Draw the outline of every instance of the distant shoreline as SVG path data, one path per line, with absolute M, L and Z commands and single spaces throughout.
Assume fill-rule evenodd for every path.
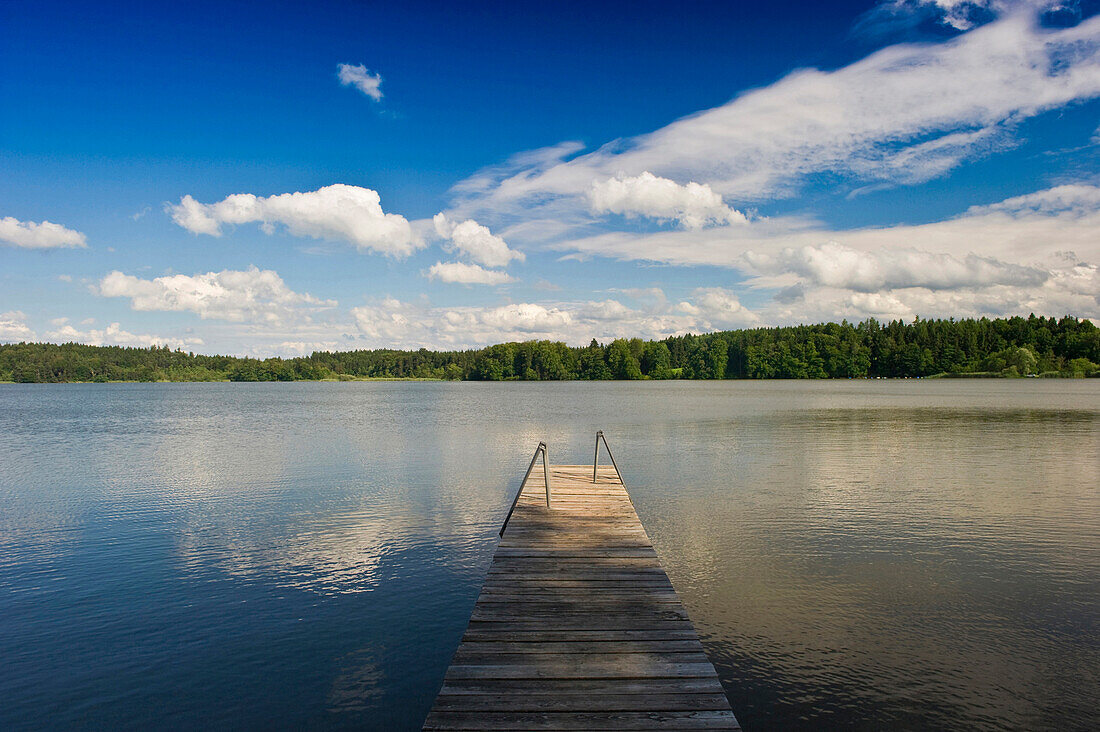
M 599 380 L 605 383 L 674 381 L 751 382 L 817 381 L 823 382 L 844 381 L 905 381 L 928 380 L 980 380 L 1069 379 L 1100 378 L 1100 371 L 1088 374 L 1059 372 L 1050 372 L 1042 374 L 1031 374 L 1025 377 L 986 372 L 970 373 L 944 373 L 925 376 L 880 376 L 808 378 L 735 378 L 706 380 L 692 379 L 609 379 Z M 351 377 L 347 378 L 300 379 L 292 381 L 280 381 L 276 380 L 243 382 L 230 379 L 203 379 L 199 380 L 171 379 L 151 381 L 135 380 L 111 380 L 107 381 L 73 380 L 61 382 L 19 382 L 8 380 L 0 381 L 0 385 L 27 384 L 31 385 L 54 384 L 159 384 L 182 383 L 193 384 L 206 383 L 333 383 L 382 382 L 407 382 L 462 383 L 462 380 L 426 377 Z M 525 380 L 517 378 L 510 378 L 491 383 L 593 383 L 592 380 L 581 379 L 543 380 Z
M 469 381 L 538 381 L 925 378 L 1081 377 L 1100 374 L 1100 330 L 1088 320 L 1071 317 L 1030 317 L 897 321 L 883 324 L 874 320 L 727 331 L 650 340 L 618 338 L 602 345 L 594 339 L 585 347 L 550 340 L 511 342 L 462 351 L 399 350 L 317 351 L 308 356 L 259 358 L 196 354 L 161 346 L 143 348 L 40 343 L 0 344 L 0 381 L 30 383 L 103 382 L 456 380 Z

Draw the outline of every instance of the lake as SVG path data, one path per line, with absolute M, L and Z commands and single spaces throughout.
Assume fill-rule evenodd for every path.
M 386 383 L 0 385 L 0 728 L 418 728 L 434 698 L 493 556 L 498 529 L 538 440 L 546 440 L 553 463 L 590 462 L 595 429 L 604 429 L 636 508 L 714 663 L 745 729 L 1095 729 L 1100 660 L 1100 379 L 796 382 Z

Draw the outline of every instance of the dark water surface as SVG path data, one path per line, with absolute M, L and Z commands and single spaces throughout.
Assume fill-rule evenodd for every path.
M 553 462 L 589 462 L 593 430 L 605 429 L 641 517 L 697 627 L 745 729 L 1096 729 L 1100 683 L 1100 380 L 1012 381 L 532 383 L 396 383 L 0 385 L 0 728 L 417 728 L 434 698 L 493 555 L 497 530 L 536 442 L 546 439 Z

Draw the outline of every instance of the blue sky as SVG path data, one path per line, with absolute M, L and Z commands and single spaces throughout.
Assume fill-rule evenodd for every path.
M 1029 314 L 1100 316 L 1100 2 L 890 0 L 878 3 L 698 4 L 479 4 L 471 9 L 443 3 L 193 4 L 188 5 L 4 3 L 0 16 L 0 341 L 39 340 L 138 345 L 165 343 L 194 351 L 264 355 L 372 347 L 463 347 L 534 338 L 586 341 L 829 320 Z

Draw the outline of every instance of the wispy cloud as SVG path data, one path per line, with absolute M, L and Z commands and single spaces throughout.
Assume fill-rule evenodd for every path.
M 87 247 L 85 234 L 48 221 L 38 223 L 31 221 L 21 221 L 11 216 L 0 218 L 0 242 L 15 247 L 32 249 L 83 248 Z
M 348 242 L 361 249 L 399 257 L 406 256 L 425 245 L 404 216 L 383 211 L 378 193 L 371 189 L 342 184 L 335 184 L 310 192 L 298 192 L 262 197 L 247 193 L 231 195 L 219 202 L 205 205 L 186 194 L 177 205 L 168 205 L 167 209 L 175 223 L 194 233 L 218 237 L 222 235 L 222 226 L 258 222 L 265 233 L 272 234 L 278 224 L 284 225 L 291 235 Z
M 855 32 L 862 35 L 877 36 L 915 28 L 923 24 L 931 22 L 948 31 L 965 32 L 1008 14 L 1021 13 L 1052 24 L 1063 26 L 1079 22 L 1083 15 L 1080 0 L 885 0 L 866 13 L 856 23 Z
M 380 74 L 372 73 L 362 64 L 354 65 L 342 63 L 338 65 L 337 77 L 344 86 L 353 86 L 367 96 L 377 102 L 384 98 L 380 86 L 383 80 Z
M 574 210 L 587 207 L 590 187 L 617 176 L 634 177 L 648 173 L 674 181 L 697 181 L 730 201 L 764 201 L 794 194 L 810 179 L 825 173 L 861 183 L 916 184 L 944 174 L 964 161 L 1012 144 L 1015 127 L 1026 118 L 1100 95 L 1100 16 L 1065 29 L 1039 28 L 1033 13 L 1009 12 L 1002 18 L 942 43 L 890 46 L 837 71 L 800 70 L 763 89 L 747 92 L 719 107 L 695 114 L 648 134 L 609 144 L 585 155 L 564 159 L 577 151 L 571 143 L 515 158 L 510 164 L 483 171 L 455 188 L 456 207 L 473 216 L 539 215 L 539 211 L 568 202 Z

